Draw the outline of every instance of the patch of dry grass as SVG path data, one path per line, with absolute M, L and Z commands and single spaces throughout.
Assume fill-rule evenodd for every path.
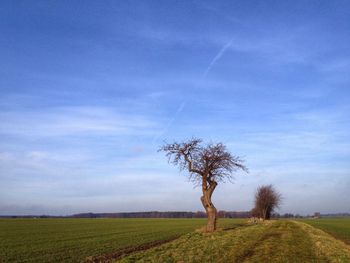
M 308 234 L 314 244 L 314 248 L 316 253 L 319 258 L 326 258 L 328 262 L 332 262 L 336 263 L 341 262 L 350 262 L 350 247 L 341 241 L 334 238 L 323 231 L 301 222 L 295 222 L 300 228 Z
M 313 219 L 309 219 L 299 220 L 301 221 L 308 224 L 312 226 L 320 229 L 332 235 L 338 239 L 340 239 L 349 245 L 350 245 L 350 217 L 345 217 L 343 218 L 325 218 Z
M 223 262 L 270 262 L 301 262 L 350 262 L 350 250 L 346 245 L 341 242 L 336 240 L 327 234 L 302 223 L 282 220 L 280 221 L 272 221 L 264 223 L 240 226 L 235 229 L 224 231 L 218 231 L 211 234 L 207 233 L 195 232 L 190 233 L 174 241 L 152 249 L 140 253 L 136 253 L 122 259 L 120 262 L 166 262 L 172 263 L 187 262 Z

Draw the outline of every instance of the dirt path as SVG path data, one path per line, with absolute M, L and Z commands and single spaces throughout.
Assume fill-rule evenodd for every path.
M 139 253 L 135 253 L 121 259 L 120 262 L 199 262 L 209 262 L 238 262 L 257 262 L 261 263 L 266 262 L 296 262 L 300 263 L 319 262 L 350 262 L 350 247 L 322 231 L 300 222 L 280 220 L 261 224 L 248 225 L 227 231 L 220 231 L 213 234 L 195 233 L 191 233 L 181 237 L 174 241 L 168 243 Z

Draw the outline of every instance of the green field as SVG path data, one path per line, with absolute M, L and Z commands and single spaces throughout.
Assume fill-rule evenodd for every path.
M 320 229 L 344 241 L 345 242 L 350 245 L 350 218 L 348 217 L 346 218 L 328 218 L 312 219 L 302 220 L 302 221 Z
M 90 256 L 96 256 L 107 253 L 115 252 L 125 247 L 136 246 L 158 240 L 164 240 L 190 232 L 206 224 L 206 219 L 0 219 L 0 262 L 79 262 Z M 219 227 L 232 227 L 243 222 L 243 220 L 237 219 L 221 219 L 219 222 Z

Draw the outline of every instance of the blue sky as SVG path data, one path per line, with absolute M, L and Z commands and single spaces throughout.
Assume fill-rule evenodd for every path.
M 253 205 L 253 194 L 258 185 L 273 183 L 284 197 L 280 213 L 350 212 L 350 89 L 350 1 L 44 1 L 1 1 L 0 8 L 0 214 L 48 214 L 61 215 L 88 211 L 99 212 L 170 210 L 202 211 L 199 192 L 176 167 L 172 167 L 157 149 L 165 141 L 181 140 L 195 136 L 210 141 L 225 143 L 233 154 L 242 156 L 250 170 L 248 175 L 237 173 L 234 183 L 220 184 L 213 196 L 217 209 L 234 210 L 249 210 Z

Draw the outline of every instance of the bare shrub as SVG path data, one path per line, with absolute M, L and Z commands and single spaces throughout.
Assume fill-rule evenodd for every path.
M 267 220 L 271 218 L 271 214 L 275 211 L 274 210 L 278 208 L 281 202 L 281 198 L 282 198 L 280 193 L 276 191 L 273 185 L 267 185 L 263 186 L 259 186 L 255 194 L 255 206 L 252 211 L 252 216 L 255 217 L 259 217 L 265 219 L 263 220 Z

